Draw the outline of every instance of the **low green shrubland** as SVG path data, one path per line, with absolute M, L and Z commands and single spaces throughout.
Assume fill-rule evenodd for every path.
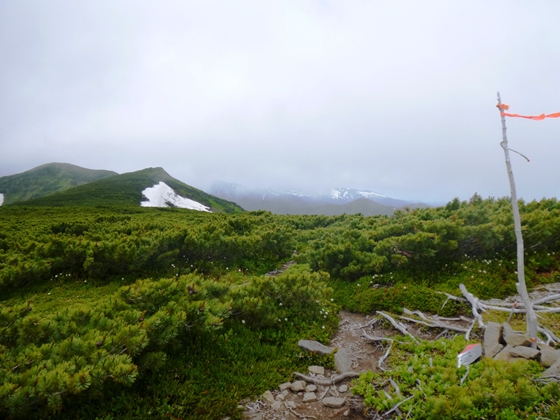
M 232 215 L 170 209 L 82 207 L 78 208 L 0 207 L 0 415 L 22 418 L 186 418 L 240 417 L 236 409 L 239 399 L 254 397 L 290 378 L 292 372 L 321 361 L 298 350 L 297 341 L 304 338 L 327 342 L 337 325 L 336 311 L 341 307 L 366 314 L 380 310 L 399 313 L 405 308 L 444 315 L 469 314 L 469 307 L 447 299 L 446 293 L 457 294 L 460 282 L 479 298 L 505 297 L 515 292 L 515 239 L 507 200 L 473 199 L 469 202 L 454 201 L 443 208 L 396 212 L 395 217 L 326 216 L 275 216 L 265 211 Z M 390 362 L 396 375 L 404 361 L 414 359 L 413 375 L 435 375 L 430 396 L 417 395 L 409 402 L 442 419 L 450 406 L 465 418 L 496 417 L 494 409 L 504 403 L 497 390 L 502 385 L 527 402 L 504 411 L 509 417 L 538 414 L 554 416 L 554 387 L 533 381 L 538 368 L 529 363 L 512 369 L 486 361 L 473 366 L 462 387 L 450 372 L 451 354 L 465 342 L 423 344 L 414 350 L 404 342 L 396 345 Z M 560 206 L 554 199 L 520 205 L 527 248 L 526 271 L 529 287 L 559 280 Z M 477 405 L 479 396 L 466 393 L 464 388 L 488 372 L 495 372 L 481 384 L 493 407 Z M 278 277 L 263 275 L 293 258 L 297 263 Z M 365 403 L 382 411 L 390 407 L 373 392 Z M 366 382 L 377 389 L 387 376 L 369 378 L 358 391 L 366 395 Z M 434 370 L 428 370 L 419 349 L 433 357 Z M 531 380 L 528 387 L 516 376 L 519 371 Z M 409 389 L 403 376 L 402 390 Z M 554 330 L 554 318 L 546 319 Z
M 33 302 L 4 307 L 0 312 L 0 384 L 0 412 L 27 417 L 31 411 L 45 407 L 50 411 L 59 412 L 69 397 L 85 393 L 95 395 L 101 393 L 108 382 L 130 387 L 144 371 L 154 372 L 165 369 L 167 354 L 175 355 L 174 364 L 191 348 L 194 359 L 200 358 L 199 340 L 211 346 L 224 342 L 223 357 L 230 358 L 243 357 L 238 354 L 242 341 L 229 354 L 227 341 L 240 332 L 245 336 L 245 345 L 250 347 L 257 343 L 262 346 L 284 348 L 270 355 L 271 368 L 285 359 L 291 360 L 297 338 L 303 336 L 326 341 L 336 323 L 336 308 L 330 300 L 325 277 L 318 273 L 311 273 L 303 267 L 298 267 L 278 277 L 250 276 L 231 274 L 218 281 L 193 274 L 167 279 L 138 281 L 100 298 L 93 304 L 73 304 L 48 313 L 40 308 L 35 312 Z M 261 386 L 288 374 L 285 368 L 283 373 L 254 372 Z M 241 386 L 239 392 L 246 394 L 259 388 Z M 210 360 L 214 363 L 216 349 L 208 349 Z M 218 379 L 211 375 L 202 382 L 211 384 Z
M 464 366 L 457 368 L 457 355 L 467 344 L 461 335 L 452 340 L 422 341 L 419 345 L 408 338 L 397 338 L 393 345 L 389 361 L 391 369 L 381 373 L 367 372 L 354 382 L 353 393 L 364 397 L 364 404 L 381 413 L 386 413 L 398 404 L 404 417 L 415 419 L 521 419 L 560 418 L 560 406 L 557 401 L 560 396 L 560 386 L 557 382 L 546 383 L 538 380 L 538 375 L 543 369 L 537 362 L 521 360 L 514 362 L 507 362 L 484 358 L 479 362 L 469 366 L 469 372 Z

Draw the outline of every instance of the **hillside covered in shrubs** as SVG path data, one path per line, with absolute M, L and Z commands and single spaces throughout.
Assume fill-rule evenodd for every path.
M 280 216 L 265 212 L 215 214 L 176 209 L 128 207 L 0 207 L 0 416 L 19 418 L 216 418 L 241 416 L 236 407 L 241 399 L 254 396 L 288 379 L 294 370 L 310 365 L 318 356 L 300 353 L 297 346 L 298 339 L 313 339 L 326 343 L 339 324 L 335 313 L 341 308 L 364 313 L 383 310 L 399 314 L 405 307 L 447 316 L 469 314 L 469 308 L 457 301 L 445 303 L 445 292 L 458 295 L 458 285 L 462 283 L 479 298 L 501 298 L 516 293 L 515 237 L 509 199 L 483 199 L 476 194 L 468 201 L 454 200 L 441 208 L 396 211 L 393 216 Z M 560 204 L 553 198 L 536 202 L 520 203 L 526 252 L 526 276 L 530 286 L 560 281 Z M 297 263 L 278 277 L 265 275 L 291 259 Z

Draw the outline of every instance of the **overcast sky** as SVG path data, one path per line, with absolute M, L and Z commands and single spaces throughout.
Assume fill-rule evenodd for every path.
M 484 197 L 510 195 L 495 97 L 498 89 L 511 112 L 531 115 L 560 112 L 560 1 L 556 0 L 352 0 L 150 1 L 0 0 L 0 176 L 15 174 L 48 162 L 66 162 L 93 169 L 109 169 L 120 173 L 159 166 L 183 182 L 205 190 L 217 179 L 253 187 L 292 187 L 315 190 L 338 187 L 367 189 L 396 198 L 446 203 L 454 197 L 467 199 L 477 192 Z M 560 196 L 560 119 L 537 121 L 509 118 L 507 122 L 510 147 L 530 157 L 530 164 L 518 155 L 511 155 L 520 197 L 531 199 Z

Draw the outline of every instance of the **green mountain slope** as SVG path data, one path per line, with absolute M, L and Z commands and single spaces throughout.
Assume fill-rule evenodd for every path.
M 105 170 L 92 170 L 65 163 L 49 163 L 19 174 L 2 177 L 0 177 L 0 191 L 4 196 L 4 200 L 3 205 L 24 201 L 45 196 L 55 192 L 62 191 L 84 184 L 101 179 L 118 175 L 116 172 Z
M 195 201 L 211 208 L 212 212 L 237 213 L 243 212 L 243 209 L 236 204 L 216 197 L 190 186 L 172 177 L 162 168 L 148 168 L 139 171 L 122 174 L 92 182 L 67 190 L 36 199 L 16 204 L 16 205 L 39 206 L 140 206 L 141 201 L 145 201 L 142 191 L 159 183 L 163 182 L 173 189 L 178 195 Z

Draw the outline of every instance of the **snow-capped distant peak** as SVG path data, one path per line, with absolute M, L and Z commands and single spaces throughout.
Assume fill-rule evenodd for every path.
M 331 189 L 330 194 L 333 199 L 337 199 L 341 198 L 341 192 L 339 190 L 335 189 Z
M 365 197 L 365 198 L 376 197 L 387 198 L 387 196 L 379 194 L 374 192 L 362 191 L 358 191 L 357 193 Z
M 332 199 L 339 200 L 354 200 L 360 198 L 365 198 L 369 199 L 376 198 L 386 198 L 386 196 L 374 192 L 368 191 L 360 191 L 352 189 L 346 188 L 339 188 L 337 189 L 331 189 L 329 195 Z
M 200 211 L 210 212 L 209 208 L 195 201 L 178 195 L 173 189 L 163 182 L 159 182 L 159 183 L 142 191 L 142 194 L 149 200 L 139 203 L 144 207 L 170 207 L 170 205 L 180 208 L 183 208 Z

